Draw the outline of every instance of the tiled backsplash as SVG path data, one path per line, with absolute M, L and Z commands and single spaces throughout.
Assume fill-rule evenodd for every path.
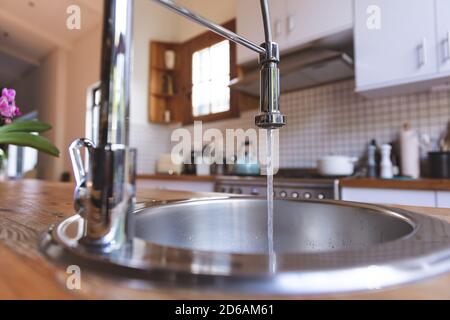
M 450 119 L 450 91 L 442 91 L 418 93 L 377 99 L 367 99 L 354 92 L 354 81 L 351 80 L 281 95 L 281 110 L 287 115 L 288 125 L 280 131 L 280 167 L 284 168 L 301 167 L 314 167 L 318 158 L 330 154 L 339 154 L 359 157 L 363 155 L 370 140 L 376 139 L 379 144 L 394 141 L 398 135 L 403 123 L 409 122 L 415 130 L 430 137 L 434 148 Z M 243 128 L 253 128 L 256 110 L 243 113 L 240 118 L 205 124 L 204 129 L 213 128 L 224 129 Z M 147 144 L 148 152 L 141 153 L 140 172 L 154 172 L 154 159 L 158 156 L 151 152 L 152 143 L 147 141 L 148 136 L 138 132 L 141 142 Z M 153 142 L 161 150 L 170 151 L 170 128 L 167 134 L 158 129 L 159 134 Z M 163 139 L 167 139 L 167 147 L 163 146 Z
M 339 154 L 360 157 L 366 152 L 367 145 L 372 139 L 376 139 L 379 144 L 392 142 L 396 140 L 403 124 L 408 121 L 414 130 L 431 138 L 432 144 L 431 148 L 436 148 L 439 139 L 450 119 L 450 91 L 428 92 L 374 99 L 367 99 L 355 93 L 353 80 L 338 83 L 284 95 L 281 100 L 282 109 L 288 117 L 289 124 L 280 132 L 280 167 L 314 167 L 317 159 L 322 156 L 330 154 Z
M 146 124 L 134 124 L 130 126 L 130 145 L 138 150 L 137 161 L 137 174 L 153 174 L 155 171 L 155 165 L 160 155 L 170 152 L 170 141 L 171 129 L 164 125 Z

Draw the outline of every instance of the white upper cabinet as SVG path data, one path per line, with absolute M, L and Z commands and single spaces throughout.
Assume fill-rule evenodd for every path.
M 269 0 L 272 30 L 274 41 L 280 45 L 280 49 L 282 53 L 313 40 L 342 31 L 347 29 L 351 29 L 353 25 L 353 13 L 352 8 L 353 0 Z M 264 36 L 260 6 L 260 0 L 237 0 L 237 33 L 258 44 L 264 43 Z M 238 46 L 238 65 L 251 61 L 256 61 L 257 55 L 248 49 Z
M 437 41 L 435 20 L 436 12 L 434 0 L 356 0 L 355 5 L 355 46 L 357 91 L 364 91 L 417 81 L 437 73 L 437 60 L 436 47 Z
M 263 27 L 261 15 L 261 11 L 259 8 L 259 0 L 242 0 L 237 2 L 237 9 L 236 28 L 238 34 L 257 44 L 264 43 L 264 38 Z M 237 60 L 239 64 L 253 60 L 258 57 L 256 53 L 238 44 L 237 49 Z
M 288 49 L 331 34 L 350 29 L 353 27 L 353 0 L 287 0 L 286 24 L 287 44 L 285 49 Z M 279 0 L 272 0 L 273 3 Z
M 437 12 L 437 31 L 438 33 L 437 38 L 438 44 L 437 42 L 439 73 L 450 73 L 450 0 L 437 0 L 436 4 Z

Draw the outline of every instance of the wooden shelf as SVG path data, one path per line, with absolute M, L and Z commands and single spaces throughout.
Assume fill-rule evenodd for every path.
M 163 124 L 182 122 L 182 116 L 180 109 L 181 102 L 183 97 L 181 93 L 182 81 L 182 68 L 180 56 L 180 44 L 155 41 L 150 42 L 150 56 L 149 77 L 150 81 L 149 88 L 149 102 L 148 106 L 149 122 Z M 168 50 L 174 51 L 176 56 L 174 69 L 167 69 L 165 62 L 165 55 Z M 166 122 L 167 112 L 170 112 L 170 121 Z M 173 94 L 164 93 L 170 90 Z M 170 85 L 167 84 L 170 80 Z
M 158 93 L 151 93 L 151 97 L 152 96 L 156 98 L 165 99 L 171 99 L 175 97 L 176 95 L 174 94 L 170 95 L 172 94 Z
M 156 71 L 168 73 L 173 73 L 177 71 L 178 70 L 173 69 L 169 69 L 164 67 L 155 66 L 151 66 L 151 70 L 152 69 Z

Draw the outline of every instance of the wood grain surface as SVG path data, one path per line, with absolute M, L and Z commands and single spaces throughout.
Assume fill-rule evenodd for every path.
M 126 283 L 94 273 L 82 271 L 82 289 L 77 291 L 69 291 L 65 285 L 67 277 L 64 266 L 58 265 L 46 259 L 38 250 L 38 240 L 51 226 L 73 214 L 72 203 L 73 186 L 69 184 L 42 182 L 30 180 L 21 182 L 0 182 L 0 299 L 252 299 L 261 297 L 249 296 L 233 296 L 200 292 L 178 290 L 133 289 Z M 440 277 L 404 287 L 373 292 L 319 298 L 345 299 L 450 299 L 450 275 L 445 275 Z M 139 200 L 157 200 L 182 199 L 188 197 L 210 196 L 214 194 L 203 194 L 184 192 L 141 190 L 138 195 Z M 436 216 L 450 221 L 450 209 L 406 208 L 414 211 Z M 297 299 L 304 299 L 309 297 L 293 297 Z M 278 297 L 262 297 L 266 298 L 280 298 Z
M 159 180 L 178 181 L 182 181 L 203 182 L 212 182 L 216 181 L 216 176 L 209 175 L 207 176 L 185 175 L 179 175 L 159 174 L 156 174 L 152 175 L 138 175 L 137 178 L 141 180 Z
M 450 191 L 450 179 L 429 179 L 405 180 L 391 179 L 393 180 L 362 178 L 342 178 L 344 179 L 339 179 L 341 187 L 358 188 L 396 189 L 409 190 L 421 190 L 444 191 Z M 190 181 L 194 182 L 203 181 L 212 182 L 225 180 L 230 181 L 234 181 L 242 183 L 251 182 L 255 182 L 260 183 L 266 180 L 264 177 L 249 177 L 227 176 L 213 176 L 177 175 L 171 175 L 157 174 L 155 175 L 142 175 L 138 176 L 138 179 L 145 180 L 158 180 L 181 181 Z M 275 177 L 275 181 L 279 183 L 303 183 L 305 179 L 286 178 Z

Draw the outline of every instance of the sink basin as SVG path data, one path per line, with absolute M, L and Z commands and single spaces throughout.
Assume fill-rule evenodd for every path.
M 265 200 L 218 200 L 206 204 L 202 201 L 180 204 L 174 204 L 141 211 L 136 218 L 136 237 L 146 241 L 166 246 L 194 250 L 241 254 L 266 254 L 268 250 L 267 221 L 267 205 Z M 414 229 L 414 223 L 407 218 L 391 214 L 380 214 L 373 210 L 356 207 L 304 202 L 282 201 L 275 201 L 274 206 L 274 246 L 277 253 L 284 254 L 307 253 L 359 249 L 403 238 L 411 234 Z
M 118 276 L 152 286 L 249 294 L 278 295 L 314 295 L 367 290 L 375 290 L 420 280 L 450 271 L 450 225 L 438 219 L 397 209 L 378 206 L 330 201 L 275 201 L 274 240 L 275 255 L 268 255 L 267 224 L 267 205 L 264 199 L 239 197 L 189 201 L 155 202 L 139 205 L 131 221 L 135 237 L 125 249 L 108 254 L 95 254 L 78 243 L 83 234 L 84 221 L 78 214 L 59 224 L 40 246 L 52 259 L 71 259 L 81 263 L 86 262 L 99 272 L 111 272 Z

